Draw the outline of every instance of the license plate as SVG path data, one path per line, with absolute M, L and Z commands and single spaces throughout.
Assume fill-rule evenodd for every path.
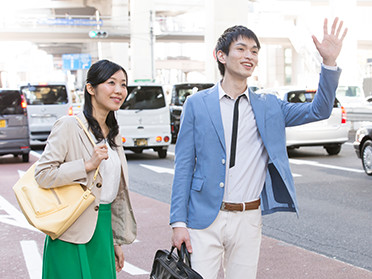
M 148 142 L 147 139 L 136 139 L 135 141 L 135 145 L 138 146 L 147 146 Z
M 0 128 L 5 128 L 6 126 L 6 120 L 2 119 L 1 121 L 0 119 Z

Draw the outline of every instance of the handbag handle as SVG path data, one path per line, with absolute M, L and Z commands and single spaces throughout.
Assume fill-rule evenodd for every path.
M 79 117 L 75 116 L 74 116 L 79 123 L 80 125 L 83 129 L 86 134 L 91 142 L 93 146 L 96 146 L 96 144 L 90 134 L 85 126 Z M 99 166 L 98 166 L 95 172 L 91 186 L 87 189 L 92 190 L 94 182 L 95 181 L 99 171 Z

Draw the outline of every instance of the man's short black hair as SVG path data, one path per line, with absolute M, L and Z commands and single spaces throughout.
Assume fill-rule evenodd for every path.
M 247 27 L 240 25 L 236 25 L 234 26 L 229 28 L 224 31 L 224 32 L 219 38 L 216 45 L 215 50 L 216 59 L 217 61 L 219 70 L 222 76 L 224 76 L 225 70 L 225 66 L 218 60 L 217 56 L 217 52 L 220 50 L 227 55 L 229 54 L 229 48 L 232 42 L 236 41 L 241 37 L 245 38 L 252 39 L 256 42 L 258 49 L 260 49 L 260 44 L 258 39 L 254 32 L 247 28 Z

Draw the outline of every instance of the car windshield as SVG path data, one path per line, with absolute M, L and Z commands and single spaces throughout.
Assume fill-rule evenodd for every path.
M 37 86 L 27 86 L 21 87 L 22 93 L 26 96 L 26 100 L 28 105 L 39 105 L 62 104 L 68 104 L 68 99 L 66 87 L 63 85 L 39 85 Z
M 186 100 L 187 97 L 197 92 L 197 91 L 206 89 L 211 87 L 215 84 L 183 84 L 179 85 L 175 85 L 173 90 L 174 104 L 176 105 L 180 105 L 182 106 Z
M 128 86 L 128 95 L 125 101 L 121 107 L 121 109 L 129 110 L 144 109 L 158 109 L 166 106 L 164 95 L 163 91 L 161 86 Z
M 362 96 L 362 92 L 360 87 L 356 86 L 339 86 L 337 89 L 336 93 L 337 97 L 360 97 Z
M 0 90 L 0 115 L 19 114 L 23 114 L 24 112 L 21 103 L 22 103 L 22 99 L 19 91 L 15 90 L 3 90 L 5 91 Z

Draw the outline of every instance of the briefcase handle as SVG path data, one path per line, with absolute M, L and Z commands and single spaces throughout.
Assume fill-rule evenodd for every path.
M 181 246 L 181 250 L 178 250 L 177 248 L 177 253 L 179 258 L 178 262 L 183 262 L 191 268 L 191 264 L 190 255 L 186 247 L 186 244 L 183 242 Z M 168 256 L 168 258 L 170 258 L 173 252 L 173 250 L 177 247 L 173 246 L 172 246 L 171 250 Z

